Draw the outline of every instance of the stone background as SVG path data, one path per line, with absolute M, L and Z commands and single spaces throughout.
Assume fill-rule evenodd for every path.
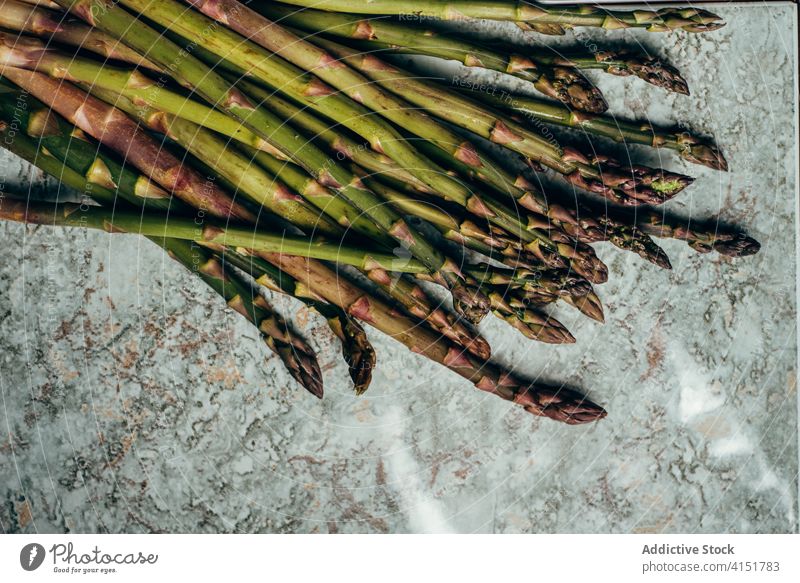
M 719 8 L 729 26 L 709 35 L 615 32 L 606 42 L 644 46 L 682 69 L 694 90 L 691 97 L 668 95 L 639 81 L 592 74 L 618 114 L 666 123 L 685 122 L 696 131 L 717 137 L 733 170 L 721 174 L 634 146 L 632 159 L 689 173 L 698 179 L 671 207 L 700 218 L 718 217 L 742 226 L 764 244 L 760 255 L 740 261 L 696 254 L 679 241 L 664 241 L 675 269 L 669 274 L 602 244 L 597 251 L 609 264 L 612 280 L 598 290 L 606 306 L 607 324 L 598 325 L 561 306 L 554 311 L 579 339 L 575 346 L 555 347 L 528 342 L 496 320 L 481 324 L 499 360 L 526 374 L 582 386 L 611 412 L 605 421 L 574 428 L 528 416 L 371 330 L 380 360 L 372 387 L 364 398 L 352 396 L 337 344 L 321 321 L 292 300 L 274 300 L 318 349 L 326 380 L 326 399 L 318 403 L 294 383 L 245 322 L 153 245 L 139 238 L 1 224 L 0 235 L 6 259 L 0 263 L 0 500 L 0 531 L 16 532 L 798 532 L 798 462 L 796 367 L 796 100 L 795 9 L 787 3 Z M 6 190 L 52 195 L 55 185 L 4 154 L 0 172 Z M 554 42 L 588 45 L 600 35 L 580 32 Z M 523 37 L 509 26 L 479 27 L 482 33 Z

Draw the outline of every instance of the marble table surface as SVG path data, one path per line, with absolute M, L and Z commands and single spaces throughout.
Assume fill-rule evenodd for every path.
M 709 35 L 613 33 L 613 44 L 641 45 L 683 70 L 693 90 L 691 97 L 668 95 L 637 80 L 593 75 L 619 115 L 687 126 L 718 139 L 733 170 L 718 173 L 639 147 L 630 148 L 633 160 L 689 173 L 698 179 L 670 208 L 696 218 L 718 217 L 741 226 L 764 244 L 760 255 L 741 260 L 698 254 L 679 241 L 664 241 L 675 270 L 667 273 L 603 244 L 597 250 L 610 267 L 610 282 L 598 288 L 608 316 L 605 326 L 589 321 L 565 306 L 553 311 L 579 339 L 574 346 L 554 347 L 527 341 L 496 320 L 481 324 L 499 360 L 522 373 L 580 386 L 610 411 L 607 420 L 575 428 L 533 417 L 481 391 L 375 331 L 369 333 L 379 353 L 379 366 L 367 396 L 353 396 L 337 344 L 320 319 L 289 298 L 273 300 L 318 350 L 325 374 L 326 398 L 318 402 L 297 386 L 246 323 L 151 243 L 135 237 L 0 224 L 5 259 L 0 264 L 0 532 L 798 532 L 798 428 L 796 300 L 797 108 L 796 12 L 790 3 L 719 7 L 729 26 Z M 5 190 L 52 196 L 54 183 L 5 154 L 0 159 L 0 177 Z M 510 27 L 460 24 L 464 27 L 536 43 Z M 591 47 L 600 35 L 582 31 L 554 42 Z

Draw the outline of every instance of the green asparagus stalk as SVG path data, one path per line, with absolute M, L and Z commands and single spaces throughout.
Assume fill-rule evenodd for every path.
M 100 148 L 94 148 L 94 152 L 83 146 L 84 142 L 78 138 L 73 138 L 69 149 L 59 161 L 48 154 L 54 152 L 52 136 L 48 135 L 38 142 L 29 144 L 28 151 L 37 154 L 24 156 L 30 163 L 41 166 L 46 171 L 105 205 L 115 206 L 117 194 L 136 208 L 143 208 L 149 199 L 142 197 L 139 185 L 147 179 L 132 170 L 130 166 L 122 166 L 110 156 L 103 154 Z M 344 355 L 357 390 L 363 392 L 368 387 L 375 360 L 375 354 L 361 326 L 339 309 L 329 304 L 307 300 L 309 304 L 323 314 L 332 330 L 342 341 Z M 305 365 L 301 357 L 299 364 L 292 351 L 287 351 L 280 341 L 273 338 L 267 344 L 280 348 L 279 354 L 295 378 L 316 394 L 321 391 L 321 379 L 319 374 L 313 374 L 316 366 L 312 363 Z M 194 244 L 182 240 L 153 237 L 152 241 L 170 251 L 177 252 L 188 247 L 197 250 Z M 256 262 L 273 275 L 269 282 L 286 281 L 288 277 L 270 264 L 251 257 L 248 262 Z M 108 175 L 114 175 L 115 191 L 107 189 L 104 185 L 108 183 Z M 64 127 L 66 122 L 59 120 L 54 112 L 50 111 L 50 115 Z M 192 267 L 200 264 L 193 255 L 191 263 Z M 275 324 L 266 321 L 267 330 Z M 19 142 L 19 137 L 15 137 L 10 143 Z M 42 165 L 43 160 L 50 162 L 50 166 Z M 106 169 L 106 172 L 96 171 L 97 167 Z M 301 350 L 301 354 L 308 354 L 310 350 Z M 14 153 L 24 154 L 17 148 Z M 17 108 L 17 116 L 22 108 Z M 93 156 L 97 159 L 89 163 Z M 48 146 L 45 154 L 44 146 Z
M 380 200 L 361 186 L 355 178 L 308 142 L 302 142 L 299 135 L 263 108 L 254 106 L 249 99 L 185 50 L 183 50 L 110 0 L 59 0 L 60 4 L 74 12 L 95 26 L 113 35 L 170 72 L 181 82 L 191 87 L 208 101 L 238 117 L 252 130 L 269 141 L 327 186 L 332 186 L 344 197 L 364 212 L 382 229 L 427 265 L 453 293 L 457 309 L 473 321 L 478 321 L 488 311 L 488 302 L 479 292 L 465 287 L 456 270 L 445 268 L 452 262 L 387 206 L 377 204 Z M 231 48 L 226 42 L 234 41 L 235 48 L 248 64 L 270 70 L 265 59 L 258 58 L 250 51 L 243 51 L 237 35 L 225 35 L 226 31 L 199 14 L 183 11 L 178 21 L 170 10 L 181 4 L 158 1 L 142 6 L 134 0 L 126 0 L 124 5 L 146 10 L 147 15 L 163 26 L 173 25 L 179 34 L 183 31 L 195 40 L 199 39 L 210 48 L 219 44 L 224 47 Z M 316 102 L 334 102 L 333 96 L 324 90 L 323 95 L 304 95 Z M 306 84 L 293 77 L 291 81 L 303 85 L 302 93 L 320 86 L 309 78 Z
M 549 66 L 530 58 L 515 54 L 497 52 L 487 47 L 429 29 L 424 29 L 384 19 L 364 18 L 354 15 L 307 9 L 301 11 L 272 3 L 259 3 L 254 8 L 260 13 L 286 26 L 351 39 L 359 49 L 372 51 L 376 49 L 409 54 L 418 54 L 458 61 L 467 66 L 485 68 L 510 74 L 530 82 L 535 89 L 544 94 L 580 111 L 602 112 L 608 109 L 600 91 L 571 66 Z
M 191 206 L 216 216 L 252 221 L 256 218 L 250 211 L 230 198 L 228 194 L 210 180 L 205 179 L 190 168 L 185 166 L 158 142 L 143 132 L 138 125 L 119 110 L 87 94 L 71 84 L 56 80 L 36 72 L 5 66 L 2 70 L 2 75 L 43 102 L 82 130 L 122 156 L 165 190 L 172 193 Z
M 518 404 L 530 413 L 551 418 L 570 424 L 588 423 L 605 417 L 606 413 L 603 409 L 572 390 L 528 383 L 520 379 L 512 373 L 466 353 L 461 348 L 410 320 L 397 314 L 391 307 L 338 276 L 335 272 L 321 264 L 301 257 L 272 254 L 264 257 L 286 272 L 312 292 L 339 306 L 351 315 L 369 323 L 386 334 L 406 345 L 411 350 L 445 366 L 474 383 L 477 388 Z
M 107 102 L 120 108 L 151 125 L 158 125 L 170 115 L 178 116 L 224 135 L 261 151 L 269 152 L 273 156 L 280 156 L 280 152 L 244 127 L 237 121 L 216 110 L 161 87 L 157 83 L 135 70 L 119 69 L 74 56 L 70 57 L 53 50 L 47 50 L 43 44 L 35 40 L 14 38 L 0 32 L 0 62 L 13 63 L 43 72 L 53 77 L 81 82 L 82 87 Z M 382 230 L 378 228 L 354 207 L 321 185 L 315 182 L 308 184 L 302 193 L 304 197 L 348 228 L 352 228 L 378 241 L 392 240 Z M 264 204 L 263 197 L 251 190 L 247 193 L 258 202 Z M 122 95 L 125 99 L 116 96 L 112 98 L 109 92 Z M 295 202 L 285 198 L 288 203 Z
M 151 69 L 157 68 L 154 64 L 108 35 L 73 19 L 66 18 L 64 14 L 50 10 L 39 5 L 29 4 L 15 0 L 0 0 L 0 27 L 17 32 L 31 34 L 69 46 L 90 51 L 109 59 L 119 60 Z
M 64 120 L 56 113 L 46 108 L 37 100 L 28 94 L 16 92 L 12 92 L 18 98 L 13 101 L 7 98 L 0 100 L 0 116 L 7 120 L 16 120 L 19 127 L 23 128 L 28 137 L 35 139 L 51 154 L 61 160 L 65 160 L 66 165 L 85 177 L 92 187 L 101 187 L 111 192 L 117 192 L 124 198 L 133 198 L 144 208 L 159 210 L 185 211 L 189 209 L 179 201 L 173 200 L 170 194 L 139 173 L 132 172 L 112 157 L 106 154 L 95 144 L 90 143 L 82 132 Z
M 689 88 L 687 83 L 678 70 L 656 58 L 646 54 L 639 54 L 625 50 L 617 51 L 606 49 L 587 54 L 573 53 L 544 54 L 540 50 L 535 57 L 537 62 L 552 66 L 573 67 L 582 70 L 600 70 L 609 74 L 623 77 L 635 76 L 651 84 L 679 94 L 690 95 Z
M 381 15 L 394 15 L 418 19 L 458 20 L 466 18 L 500 20 L 536 25 L 553 25 L 564 28 L 581 27 L 598 27 L 612 30 L 628 28 L 643 28 L 650 32 L 664 32 L 676 30 L 691 32 L 709 32 L 725 26 L 719 17 L 707 11 L 693 8 L 664 8 L 657 10 L 614 11 L 592 6 L 544 6 L 524 1 L 496 0 L 431 0 L 424 2 L 413 0 L 281 0 L 286 4 L 336 12 Z
M 316 38 L 316 42 L 376 82 L 381 84 L 416 105 L 443 119 L 517 152 L 564 175 L 567 180 L 583 189 L 603 196 L 621 204 L 633 205 L 646 204 L 660 204 L 673 197 L 693 181 L 689 177 L 659 169 L 637 166 L 626 168 L 616 161 L 603 155 L 587 156 L 572 148 L 563 148 L 556 142 L 545 142 L 547 152 L 543 156 L 541 145 L 543 138 L 512 119 L 471 99 L 433 84 L 430 79 L 426 82 L 379 59 L 372 54 L 363 54 L 328 40 Z
M 489 219 L 518 237 L 537 238 L 544 247 L 550 244 L 542 234 L 527 232 L 512 211 L 492 202 L 482 202 L 480 198 L 422 156 L 388 124 L 377 124 L 375 117 L 355 111 L 352 106 L 344 113 L 349 104 L 338 95 L 316 88 L 315 94 L 322 93 L 324 97 L 309 101 L 307 97 L 309 83 L 302 71 L 274 58 L 258 60 L 249 57 L 239 48 L 243 40 L 236 35 L 226 36 L 220 33 L 215 50 L 239 66 L 250 70 L 266 83 L 317 109 L 331 118 L 351 127 L 428 185 L 436 192 L 465 206 L 475 212 L 487 214 Z M 217 0 L 212 4 L 202 0 L 187 0 L 193 5 L 250 39 L 299 65 L 372 109 L 401 127 L 420 128 L 426 138 L 443 140 L 451 146 L 462 148 L 464 140 L 434 122 L 426 115 L 374 84 L 368 83 L 364 77 L 334 59 L 323 50 L 291 33 L 233 0 Z M 180 19 L 175 19 L 177 0 L 123 0 L 126 4 L 142 11 L 163 25 L 185 36 L 209 22 L 198 15 L 183 12 Z M 375 144 L 374 140 L 383 127 L 390 128 L 387 139 Z M 367 130 L 352 125 L 355 121 L 362 125 L 367 121 L 372 124 Z M 249 44 L 247 53 L 257 53 L 258 46 Z M 269 71 L 262 63 L 271 63 Z
M 343 356 L 349 367 L 349 373 L 353 381 L 356 394 L 361 395 L 368 389 L 376 361 L 376 354 L 362 326 L 352 317 L 339 307 L 321 300 L 306 290 L 293 278 L 270 263 L 243 250 L 222 249 L 218 255 L 224 264 L 229 264 L 251 275 L 257 283 L 275 292 L 289 295 L 296 298 L 324 317 L 332 331 L 341 340 Z
M 189 121 L 145 107 L 139 107 L 122 96 L 95 88 L 87 88 L 97 96 L 143 122 L 147 127 L 165 135 L 208 165 L 212 170 L 225 179 L 251 200 L 309 233 L 317 232 L 323 235 L 341 236 L 345 233 L 340 225 L 321 213 L 277 178 L 264 170 L 215 134 Z
M 239 247 L 267 252 L 300 255 L 316 259 L 328 260 L 354 266 L 366 270 L 377 269 L 413 273 L 427 273 L 427 268 L 416 259 L 391 255 L 283 234 L 267 233 L 251 227 L 241 227 L 219 222 L 204 221 L 188 218 L 100 208 L 83 209 L 78 206 L 68 204 L 52 206 L 30 204 L 26 216 L 24 206 L 18 207 L 9 202 L 1 218 L 45 225 L 79 227 L 103 230 L 112 233 L 135 233 L 151 237 L 167 237 L 195 241 L 200 243 Z
M 676 151 L 680 157 L 690 162 L 718 170 L 727 171 L 727 162 L 716 146 L 685 131 L 671 132 L 660 129 L 646 122 L 640 123 L 625 122 L 609 116 L 597 116 L 573 111 L 555 104 L 521 95 L 511 94 L 502 90 L 497 93 L 496 88 L 491 92 L 473 92 L 477 98 L 494 106 L 503 108 L 517 113 L 523 116 L 559 125 L 583 130 L 591 134 L 606 137 L 620 143 L 631 143 L 642 144 L 656 148 L 664 148 Z
M 66 166 L 51 154 L 42 150 L 38 142 L 32 139 L 14 127 L 13 123 L 0 118 L 0 146 L 57 179 L 63 184 L 77 191 L 86 197 L 105 196 L 112 200 L 116 197 L 114 192 L 102 186 L 88 184 L 82 175 Z
M 155 239 L 168 253 L 171 257 L 183 265 L 191 272 L 196 274 L 216 292 L 224 298 L 229 306 L 257 327 L 267 345 L 283 362 L 290 374 L 313 395 L 321 399 L 323 395 L 323 385 L 322 374 L 314 352 L 301 338 L 291 331 L 284 319 L 274 311 L 266 299 L 256 293 L 234 273 L 224 268 L 223 264 L 208 251 L 202 247 L 187 241 L 166 238 L 161 240 Z

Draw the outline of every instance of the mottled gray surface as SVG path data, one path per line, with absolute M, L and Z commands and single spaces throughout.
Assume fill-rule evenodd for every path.
M 669 96 L 640 82 L 595 76 L 618 114 L 630 111 L 658 122 L 684 121 L 696 130 L 716 136 L 734 169 L 728 175 L 687 165 L 667 153 L 659 163 L 699 178 L 673 207 L 700 217 L 720 216 L 743 226 L 765 245 L 759 256 L 739 261 L 696 254 L 681 242 L 664 242 L 676 269 L 669 274 L 603 245 L 598 251 L 610 266 L 611 281 L 599 290 L 609 315 L 603 327 L 564 307 L 554 310 L 579 338 L 575 347 L 551 347 L 526 341 L 495 320 L 482 324 L 499 360 L 516 364 L 519 370 L 585 387 L 611 414 L 595 426 L 570 427 L 532 417 L 371 331 L 380 359 L 371 390 L 363 399 L 352 396 L 338 348 L 321 321 L 292 300 L 277 300 L 318 348 L 326 379 L 326 399 L 319 403 L 299 388 L 241 319 L 152 245 L 135 237 L 0 224 L 5 259 L 0 266 L 0 344 L 3 436 L 0 445 L 0 530 L 7 532 L 423 532 L 796 532 L 798 528 L 795 257 L 796 195 L 794 9 L 785 3 L 770 6 L 720 9 L 730 25 L 707 36 L 614 33 L 614 38 L 647 46 L 681 68 L 693 87 L 693 97 Z M 7 189 L 41 183 L 39 175 L 4 156 L 1 167 Z M 635 160 L 657 164 L 658 155 L 637 147 Z

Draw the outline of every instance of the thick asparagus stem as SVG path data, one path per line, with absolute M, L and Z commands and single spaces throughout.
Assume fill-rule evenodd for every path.
M 393 309 L 383 302 L 367 295 L 359 288 L 345 281 L 320 263 L 299 257 L 273 254 L 264 257 L 292 276 L 314 293 L 339 306 L 350 314 L 368 323 L 404 344 L 413 351 L 445 366 L 474 383 L 476 387 L 522 406 L 527 411 L 536 415 L 545 416 L 570 424 L 579 424 L 599 420 L 607 415 L 603 409 L 572 390 L 526 383 L 511 373 L 465 353 L 447 340 L 419 326 L 414 322 L 397 314 Z
M 646 122 L 639 123 L 627 122 L 608 116 L 599 116 L 573 111 L 559 105 L 529 97 L 494 90 L 490 92 L 472 92 L 477 98 L 494 106 L 499 107 L 518 113 L 522 116 L 560 125 L 583 130 L 591 134 L 606 137 L 620 143 L 631 143 L 642 144 L 656 148 L 664 148 L 676 151 L 681 158 L 693 163 L 724 171 L 728 170 L 727 161 L 716 146 L 685 131 L 671 132 L 658 128 Z
M 119 154 L 167 191 L 194 207 L 217 216 L 253 221 L 255 217 L 251 212 L 230 198 L 225 191 L 190 168 L 185 166 L 159 143 L 141 130 L 138 125 L 119 110 L 87 94 L 71 84 L 59 81 L 35 72 L 6 66 L 2 71 L 3 76 L 33 95 L 91 136 Z
M 549 66 L 530 58 L 515 54 L 497 52 L 487 47 L 429 29 L 425 29 L 384 19 L 366 18 L 353 15 L 306 9 L 301 11 L 272 3 L 261 3 L 254 7 L 257 11 L 282 24 L 305 30 L 349 39 L 365 51 L 378 49 L 400 53 L 421 54 L 456 61 L 471 67 L 481 67 L 510 74 L 530 82 L 539 92 L 581 111 L 602 112 L 608 108 L 599 90 L 571 66 Z
M 385 86 L 414 104 L 441 118 L 519 153 L 564 175 L 567 180 L 581 188 L 608 198 L 617 203 L 630 205 L 649 204 L 660 204 L 673 197 L 692 182 L 691 178 L 664 170 L 638 166 L 626 168 L 616 161 L 603 155 L 587 156 L 571 148 L 562 148 L 555 140 L 549 141 L 503 114 L 460 94 L 443 88 L 429 79 L 425 81 L 379 59 L 374 54 L 363 54 L 328 40 L 317 38 L 315 41 L 374 81 Z
M 709 32 L 725 26 L 719 17 L 707 11 L 693 8 L 664 8 L 657 10 L 614 11 L 592 6 L 557 6 L 549 7 L 522 1 L 498 0 L 430 0 L 423 2 L 415 0 L 281 0 L 286 4 L 329 11 L 364 14 L 409 16 L 450 20 L 467 18 L 500 20 L 539 25 L 554 25 L 566 28 L 582 26 L 603 28 L 611 30 L 635 27 L 644 28 L 650 32 L 663 32 L 675 30 L 683 30 L 689 32 Z
M 165 249 L 171 257 L 183 265 L 191 272 L 196 274 L 216 292 L 224 298 L 229 306 L 256 326 L 260 332 L 266 344 L 283 362 L 290 374 L 313 395 L 321 399 L 323 395 L 323 383 L 322 374 L 314 352 L 300 337 L 293 333 L 283 318 L 275 312 L 266 299 L 256 293 L 234 273 L 224 268 L 223 264 L 208 251 L 202 247 L 187 241 L 164 238 L 165 239 L 152 239 Z

